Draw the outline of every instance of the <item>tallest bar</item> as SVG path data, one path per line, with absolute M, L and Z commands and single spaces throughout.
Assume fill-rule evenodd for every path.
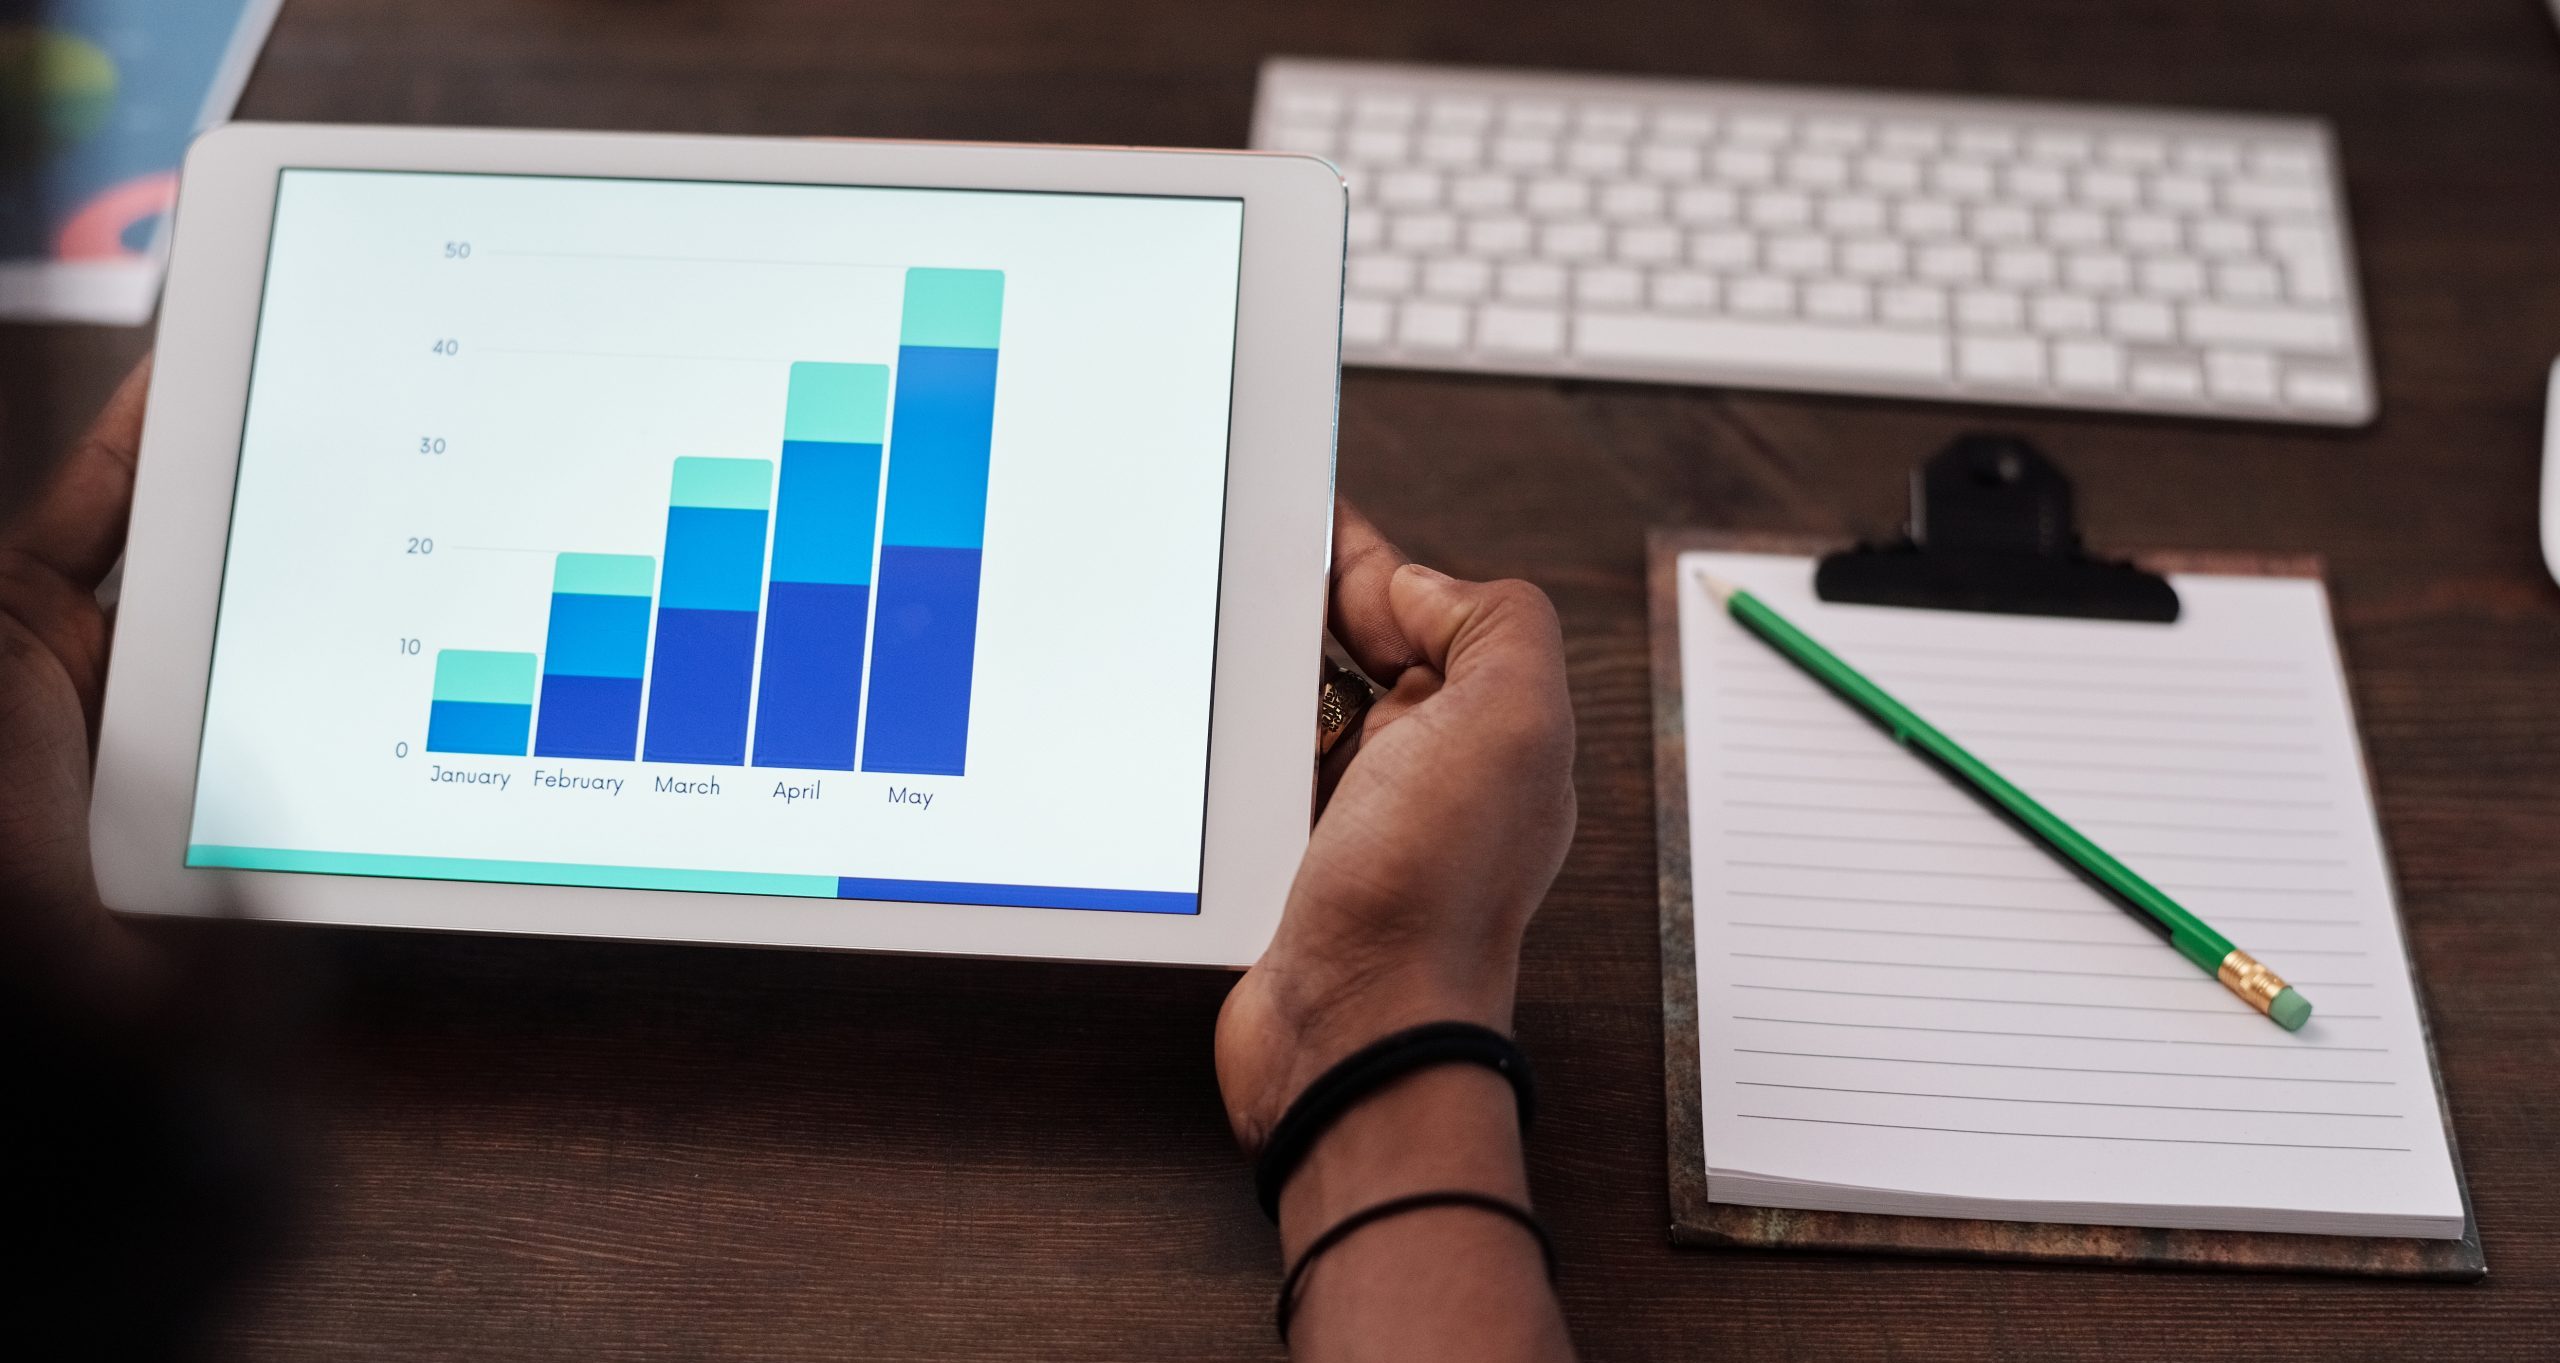
M 965 773 L 1004 282 L 1001 271 L 911 268 L 906 276 L 891 431 L 862 763 L 864 771 L 957 776 Z

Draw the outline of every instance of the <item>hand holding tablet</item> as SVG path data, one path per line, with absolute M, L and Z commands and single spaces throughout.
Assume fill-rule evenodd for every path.
M 1304 846 L 1330 488 L 1343 203 L 1339 177 L 1319 161 L 1225 154 L 242 126 L 205 138 L 189 161 L 98 767 L 96 859 L 112 907 L 401 926 L 1233 965 L 1260 953 Z

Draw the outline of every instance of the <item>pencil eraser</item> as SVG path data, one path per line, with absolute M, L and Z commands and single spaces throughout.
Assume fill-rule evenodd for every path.
M 2300 1031 L 2312 1013 L 2312 1005 L 2289 985 L 2278 993 L 2269 1005 L 2268 1014 L 2274 1021 L 2289 1031 Z

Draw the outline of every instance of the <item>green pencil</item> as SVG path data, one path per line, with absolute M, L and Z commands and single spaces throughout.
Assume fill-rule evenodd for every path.
M 2048 849 L 2069 868 L 2249 1004 L 2289 1031 L 2298 1031 L 2312 1014 L 2312 1004 L 2271 970 L 2044 807 L 1750 593 L 1701 570 L 1700 583 L 1739 624 L 1888 731 L 1897 740 Z

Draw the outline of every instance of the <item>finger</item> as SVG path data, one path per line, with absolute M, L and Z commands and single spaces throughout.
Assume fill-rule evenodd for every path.
M 1526 582 L 1462 583 L 1423 565 L 1407 564 L 1390 581 L 1391 604 L 1401 630 L 1420 655 L 1419 662 L 1439 674 L 1447 691 L 1488 692 L 1501 703 L 1529 705 L 1526 715 L 1569 713 L 1560 628 L 1545 594 Z
M 74 446 L 31 505 L 0 534 L 0 547 L 37 560 L 85 590 L 94 589 L 119 557 L 124 544 L 152 361 L 147 356 L 118 388 L 93 426 Z
M 1329 628 L 1362 670 L 1388 686 L 1419 657 L 1397 620 L 1389 595 L 1389 582 L 1409 560 L 1348 500 L 1337 498 L 1329 606 Z

